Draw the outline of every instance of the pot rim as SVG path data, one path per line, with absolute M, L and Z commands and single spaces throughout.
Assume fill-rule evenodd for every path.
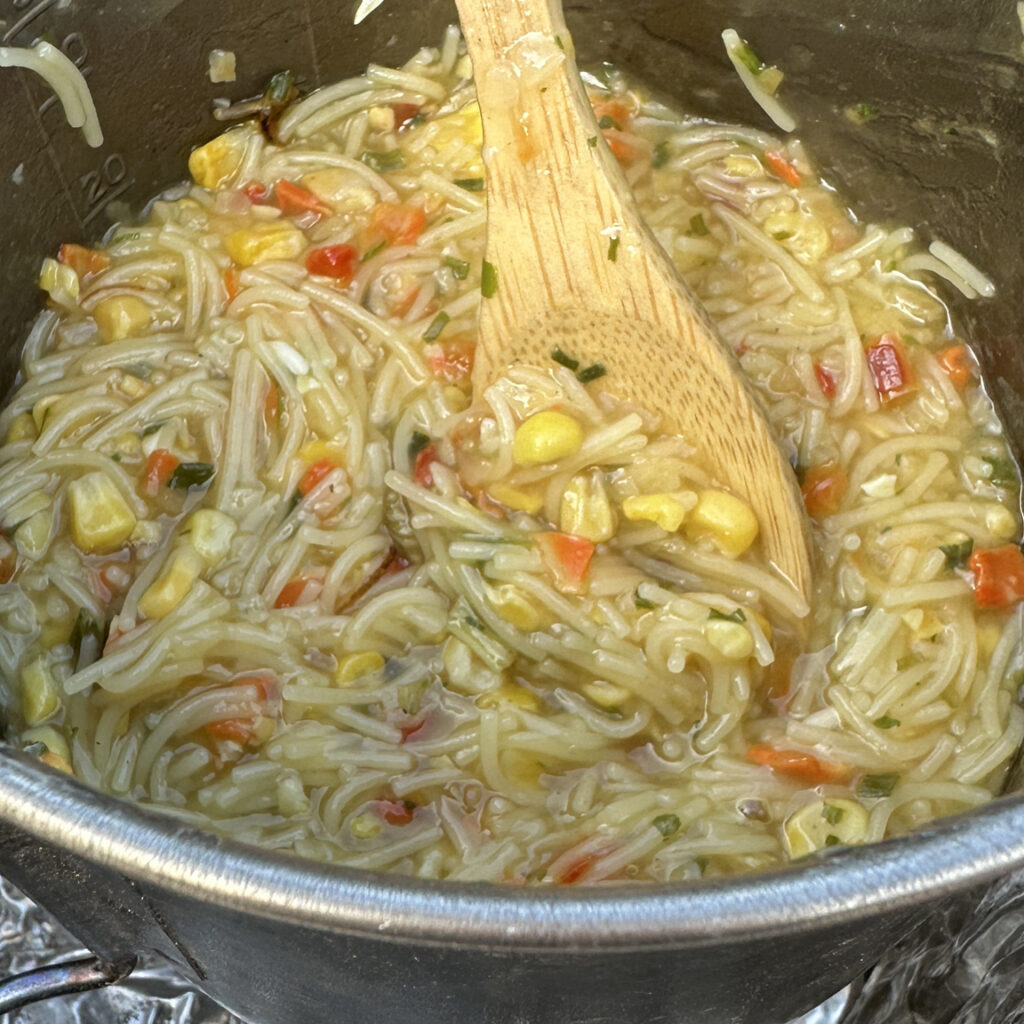
M 831 850 L 806 862 L 768 872 L 697 883 L 531 889 L 485 883 L 433 882 L 315 862 L 222 838 L 165 815 L 94 790 L 16 750 L 0 749 L 0 818 L 42 841 L 139 881 L 227 908 L 324 930 L 430 944 L 479 945 L 520 949 L 601 949 L 710 944 L 817 929 L 902 910 L 979 885 L 1024 866 L 1024 795 L 1005 797 L 912 834 L 860 847 Z

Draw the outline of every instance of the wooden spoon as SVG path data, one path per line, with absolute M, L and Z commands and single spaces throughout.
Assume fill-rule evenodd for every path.
M 514 362 L 551 367 L 551 351 L 558 347 L 584 365 L 600 362 L 608 370 L 600 385 L 610 393 L 664 415 L 665 426 L 689 439 L 712 476 L 748 502 L 758 517 L 764 550 L 775 569 L 794 586 L 793 615 L 806 615 L 811 579 L 803 510 L 793 471 L 784 458 L 731 353 L 719 339 L 710 320 L 644 222 L 619 165 L 603 139 L 575 65 L 572 44 L 558 0 L 456 0 L 473 67 L 482 116 L 488 204 L 487 259 L 496 272 L 485 283 L 473 384 L 477 395 Z

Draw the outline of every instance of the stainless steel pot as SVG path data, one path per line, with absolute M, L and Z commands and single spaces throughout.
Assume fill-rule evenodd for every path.
M 0 751 L 0 871 L 57 915 L 107 962 L 155 949 L 236 1013 L 262 1024 L 509 1022 L 781 1022 L 822 1000 L 854 977 L 932 905 L 1024 865 L 1024 802 L 1013 796 L 917 835 L 832 855 L 768 875 L 702 885 L 533 892 L 486 886 L 427 884 L 314 865 L 225 842 L 95 793 L 15 752 Z M 758 122 L 759 114 L 726 66 L 718 32 L 731 24 L 787 70 L 786 92 L 814 156 L 862 212 L 934 228 L 993 274 L 1002 300 L 959 311 L 972 325 L 993 392 L 1019 452 L 1024 445 L 1024 303 L 1024 90 L 1020 29 L 1012 2 L 790 0 L 783 8 L 769 0 L 583 0 L 566 6 L 583 57 L 618 61 L 711 115 Z M 0 295 L 4 304 L 0 372 L 13 381 L 20 338 L 39 301 L 33 285 L 40 257 L 61 242 L 99 236 L 122 201 L 136 203 L 181 176 L 189 146 L 213 134 L 209 100 L 225 91 L 206 80 L 206 56 L 214 46 L 237 51 L 241 76 L 231 95 L 253 95 L 270 73 L 291 66 L 310 87 L 361 69 L 369 57 L 397 60 L 438 35 L 455 13 L 449 4 L 391 0 L 359 29 L 350 26 L 353 4 L 327 0 L 139 0 L 123 5 L 81 0 L 0 0 L 3 41 L 27 44 L 45 31 L 87 70 L 108 139 L 102 151 L 85 149 L 39 83 L 9 71 L 0 80 L 0 104 L 5 144 L 0 150 Z M 871 102 L 880 116 L 856 127 L 840 109 Z

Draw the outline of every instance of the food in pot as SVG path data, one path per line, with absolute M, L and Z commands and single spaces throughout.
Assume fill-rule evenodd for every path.
M 88 783 L 251 843 L 337 863 L 433 878 L 568 883 L 690 879 L 763 868 L 825 849 L 881 839 L 990 799 L 1024 734 L 1017 694 L 1024 578 L 1017 504 L 1019 478 L 967 342 L 951 319 L 911 229 L 855 222 L 796 141 L 677 114 L 609 68 L 588 78 L 601 136 L 623 166 L 649 222 L 736 352 L 796 468 L 818 553 L 815 599 L 801 636 L 797 598 L 762 558 L 753 512 L 715 478 L 714 456 L 665 431 L 656 414 L 609 399 L 601 365 L 582 365 L 553 339 L 549 365 L 512 368 L 474 401 L 470 381 L 478 305 L 502 286 L 484 259 L 486 167 L 470 69 L 455 31 L 398 70 L 379 67 L 296 101 L 291 76 L 277 76 L 246 121 L 191 153 L 190 180 L 93 248 L 70 242 L 44 263 L 40 281 L 50 300 L 26 342 L 22 378 L 0 421 L 0 624 L 9 737 Z

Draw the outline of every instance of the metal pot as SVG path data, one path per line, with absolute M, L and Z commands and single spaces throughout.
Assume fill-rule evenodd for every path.
M 935 903 L 1024 865 L 1024 802 L 1012 796 L 909 837 L 831 855 L 769 874 L 701 885 L 546 891 L 418 882 L 315 865 L 226 842 L 91 791 L 18 753 L 1 751 L 0 869 L 110 963 L 149 949 L 163 954 L 210 994 L 242 1016 L 266 1024 L 489 1022 L 782 1022 L 840 989 Z M 786 97 L 801 118 L 803 136 L 826 173 L 865 214 L 929 226 L 992 273 L 1003 300 L 958 311 L 971 324 L 992 389 L 1018 451 L 1024 446 L 1024 348 L 1014 344 L 1024 325 L 1024 203 L 1024 128 L 1020 29 L 1011 3 L 793 0 L 782 9 L 770 1 L 581 0 L 566 7 L 583 59 L 612 59 L 710 115 L 757 122 L 760 116 L 727 66 L 718 33 L 731 24 L 787 70 Z M 391 0 L 358 29 L 351 27 L 352 3 L 272 0 L 140 0 L 125 6 L 78 0 L 0 0 L 4 42 L 27 43 L 45 32 L 87 71 L 108 138 L 102 151 L 86 150 L 39 83 L 10 72 L 0 79 L 0 106 L 7 143 L 0 152 L 2 346 L 0 372 L 12 382 L 25 326 L 38 306 L 34 283 L 41 255 L 67 239 L 86 241 L 102 233 L 121 202 L 136 203 L 181 176 L 189 147 L 214 133 L 209 101 L 225 89 L 206 80 L 206 56 L 214 46 L 237 51 L 241 76 L 231 95 L 253 95 L 272 72 L 291 66 L 309 87 L 360 70 L 368 58 L 397 60 L 437 37 L 455 12 L 449 4 Z M 867 101 L 881 112 L 869 125 L 854 126 L 840 110 Z

